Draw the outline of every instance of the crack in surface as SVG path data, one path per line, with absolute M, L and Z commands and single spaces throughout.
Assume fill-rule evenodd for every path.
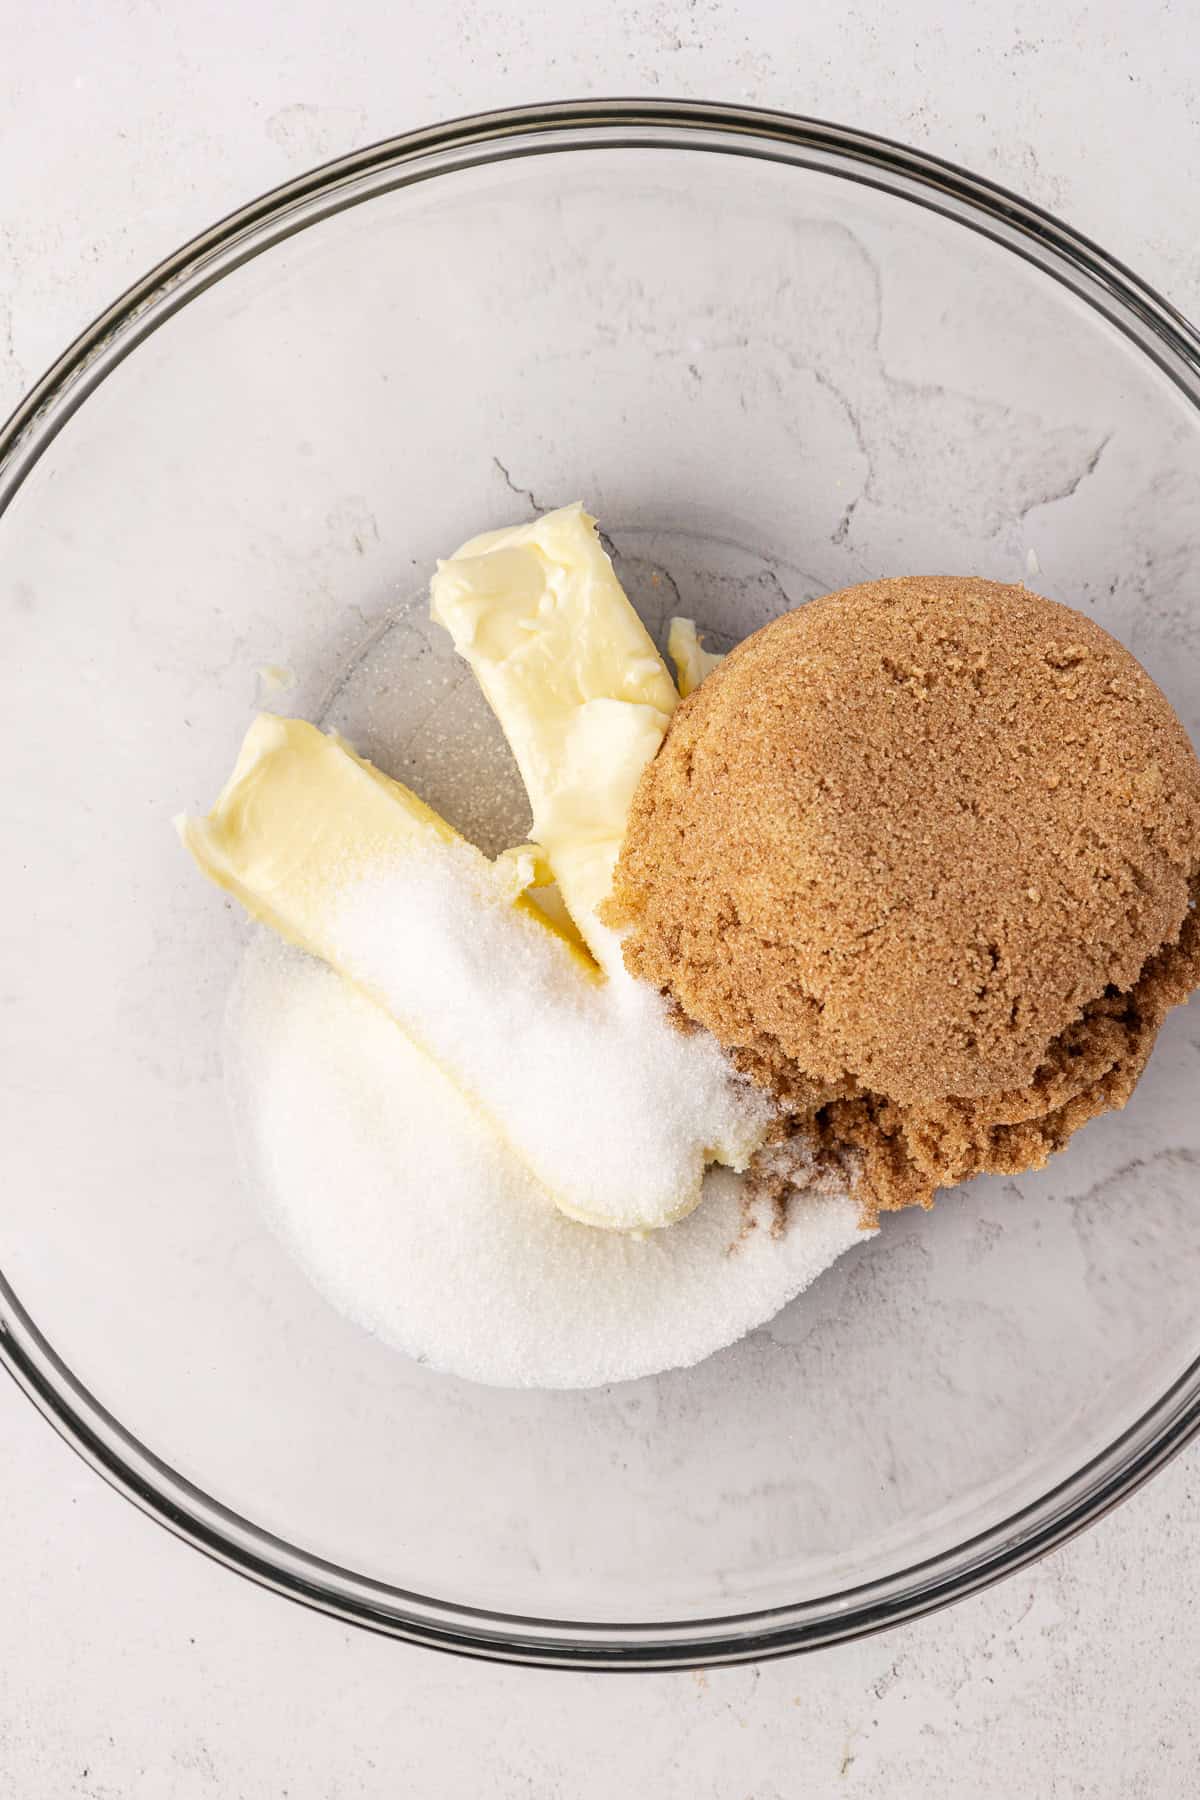
M 979 406 L 979 398 L 945 382 L 920 381 L 896 374 L 886 364 L 883 345 L 885 294 L 884 272 L 874 252 L 855 231 L 841 224 L 821 227 L 823 236 L 839 240 L 858 263 L 869 287 L 869 355 L 882 390 L 893 400 L 954 402 Z M 856 403 L 812 361 L 777 343 L 773 346 L 782 353 L 793 368 L 804 371 L 835 400 L 844 415 L 867 468 L 861 492 L 846 507 L 829 541 L 838 548 L 846 543 L 855 509 L 863 501 L 876 502 L 881 473 L 877 452 L 888 452 L 887 444 L 871 446 Z M 1098 466 L 1114 435 L 1110 430 L 1096 445 L 1077 474 L 1015 508 L 1008 517 L 998 521 L 989 536 L 997 536 L 1014 524 L 1020 525 L 1035 508 L 1071 498 Z
M 867 486 L 864 486 L 863 493 L 853 499 L 847 504 L 837 527 L 831 535 L 830 543 L 840 546 L 846 542 L 853 516 L 860 501 L 865 495 Z
M 1079 474 L 1067 481 L 1061 488 L 1036 497 L 1018 510 L 1015 516 L 1017 523 L 1023 523 L 1032 510 L 1072 498 L 1087 479 L 1095 473 L 1106 449 L 1112 441 L 1114 435 L 1111 431 L 1105 434 L 1088 458 Z
M 1061 1203 L 1071 1207 L 1085 1207 L 1113 1188 L 1123 1186 L 1131 1176 L 1141 1170 L 1163 1165 L 1192 1169 L 1200 1167 L 1200 1152 L 1186 1146 L 1167 1146 L 1146 1156 L 1136 1156 L 1096 1181 L 1080 1193 L 1061 1196 Z
M 509 470 L 497 456 L 493 453 L 492 462 L 509 490 L 514 495 L 525 500 L 535 515 L 539 515 L 552 509 L 538 499 L 531 488 L 522 487 L 513 480 Z

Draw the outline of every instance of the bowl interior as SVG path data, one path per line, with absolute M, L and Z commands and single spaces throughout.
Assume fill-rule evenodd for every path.
M 7 1032 L 0 1268 L 56 1352 L 128 1431 L 216 1501 L 299 1550 L 370 1579 L 466 1608 L 598 1622 L 698 1620 L 837 1596 L 964 1542 L 1080 1469 L 1155 1401 L 1197 1356 L 1199 1036 L 1194 1010 L 1176 1014 L 1130 1107 L 1089 1127 L 1043 1175 L 973 1184 L 925 1216 L 896 1217 L 763 1331 L 693 1370 L 588 1394 L 507 1393 L 473 1387 L 402 1360 L 332 1311 L 276 1241 L 240 1179 L 222 1091 L 222 1015 L 246 928 L 186 863 L 169 818 L 210 804 L 257 704 L 335 724 L 491 851 L 520 838 L 527 825 L 515 770 L 473 685 L 425 614 L 432 561 L 470 533 L 582 496 L 611 538 L 620 575 L 659 639 L 671 612 L 693 615 L 722 647 L 812 595 L 884 573 L 967 572 L 1028 584 L 1085 610 L 1123 638 L 1200 732 L 1200 619 L 1192 589 L 1200 499 L 1200 428 L 1190 402 L 1124 334 L 1044 270 L 954 219 L 831 170 L 689 148 L 596 146 L 463 168 L 379 193 L 282 239 L 189 300 L 104 377 L 45 450 L 0 521 L 0 602 L 10 675 L 2 986 Z M 283 690 L 259 674 L 271 664 L 292 672 Z

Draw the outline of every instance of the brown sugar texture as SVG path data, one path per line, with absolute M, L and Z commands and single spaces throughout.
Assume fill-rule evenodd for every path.
M 1088 1118 L 1125 1102 L 1144 1067 L 1163 1017 L 1200 982 L 1200 765 L 1171 706 L 1131 654 L 1087 617 L 1020 588 L 975 579 L 911 578 L 871 583 L 814 601 L 752 635 L 677 711 L 661 751 L 640 780 L 607 914 L 626 927 L 625 962 L 720 1039 L 743 1070 L 776 1094 L 809 1150 L 852 1174 L 867 1213 L 931 1199 L 934 1190 L 981 1172 L 1037 1168 Z

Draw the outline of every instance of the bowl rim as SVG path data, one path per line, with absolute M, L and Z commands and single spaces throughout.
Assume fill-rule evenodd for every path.
M 479 114 L 404 133 L 319 166 L 230 214 L 167 257 L 108 307 L 50 367 L 0 428 L 0 517 L 57 433 L 99 383 L 165 320 L 223 276 L 292 234 L 389 189 L 465 167 L 569 150 L 667 148 L 758 157 L 867 184 L 946 215 L 1040 266 L 1110 321 L 1160 367 L 1200 411 L 1200 335 L 1171 305 L 1109 254 L 1038 206 L 955 164 L 872 133 L 788 113 L 716 103 L 616 98 L 537 105 Z M 931 1557 L 839 1594 L 714 1618 L 595 1623 L 485 1611 L 402 1590 L 355 1574 L 283 1541 L 202 1492 L 126 1431 L 56 1354 L 0 1271 L 0 1362 L 66 1441 L 109 1482 L 159 1523 L 209 1556 L 270 1589 L 348 1622 L 433 1648 L 495 1660 L 551 1667 L 639 1670 L 755 1661 L 852 1639 L 934 1611 L 1023 1568 L 1107 1513 L 1200 1432 L 1200 1357 L 1141 1416 L 1082 1468 L 997 1524 Z

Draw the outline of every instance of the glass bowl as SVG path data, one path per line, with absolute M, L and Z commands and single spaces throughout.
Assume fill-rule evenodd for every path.
M 223 1096 L 220 1022 L 247 930 L 187 863 L 169 818 L 210 804 L 257 704 L 335 724 L 491 851 L 524 833 L 520 788 L 488 712 L 425 611 L 431 563 L 469 533 L 583 496 L 611 538 L 621 575 L 654 631 L 683 611 L 725 645 L 812 595 L 882 574 L 953 571 L 1029 582 L 1111 627 L 1151 670 L 1195 736 L 1200 725 L 1200 619 L 1194 592 L 1200 489 L 1200 358 L 1195 334 L 1132 275 L 1039 210 L 950 166 L 863 134 L 770 113 L 642 102 L 565 105 L 476 119 L 394 140 L 295 181 L 194 241 L 116 304 L 47 374 L 0 439 L 0 581 L 9 700 L 2 988 L 6 1034 L 0 1248 L 0 1352 L 31 1398 L 99 1470 L 174 1531 L 235 1568 L 330 1613 L 430 1645 L 528 1662 L 635 1668 L 753 1658 L 834 1641 L 929 1610 L 1026 1563 L 1124 1496 L 1194 1431 L 1200 1418 L 1197 1031 L 1194 1011 L 1175 1013 L 1132 1104 L 1086 1129 L 1042 1175 L 976 1182 L 923 1216 L 897 1216 L 762 1331 L 696 1368 L 599 1392 L 519 1394 L 474 1387 L 403 1360 L 331 1310 L 276 1240 L 241 1184 Z

